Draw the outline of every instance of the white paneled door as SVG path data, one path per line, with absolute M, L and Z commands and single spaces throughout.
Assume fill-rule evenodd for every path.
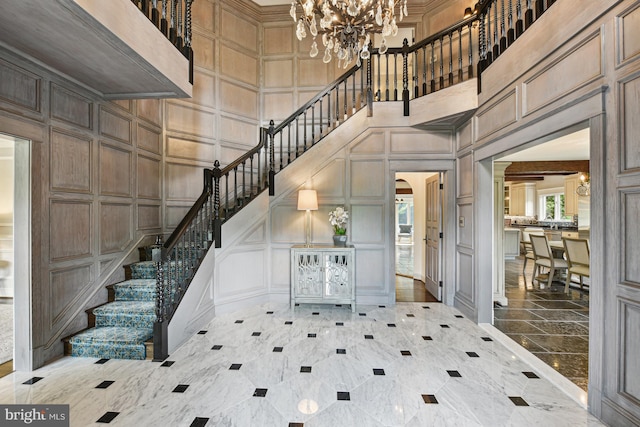
M 426 190 L 426 232 L 425 241 L 426 245 L 425 254 L 426 258 L 425 269 L 425 282 L 427 290 L 440 301 L 442 298 L 442 288 L 440 284 L 441 264 L 442 257 L 441 253 L 442 247 L 441 243 L 442 237 L 442 205 L 441 174 L 439 173 L 425 180 Z

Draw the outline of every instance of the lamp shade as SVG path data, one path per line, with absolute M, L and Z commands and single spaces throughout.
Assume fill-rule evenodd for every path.
M 316 190 L 308 190 L 299 190 L 298 195 L 298 199 L 297 210 L 318 210 L 317 194 Z

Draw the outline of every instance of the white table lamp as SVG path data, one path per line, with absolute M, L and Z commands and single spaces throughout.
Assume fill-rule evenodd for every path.
M 306 211 L 305 218 L 305 245 L 310 248 L 310 240 L 311 242 L 310 232 L 311 210 L 318 210 L 317 194 L 316 190 L 311 190 L 305 189 L 303 190 L 299 190 L 298 195 L 298 199 L 297 210 L 302 210 Z

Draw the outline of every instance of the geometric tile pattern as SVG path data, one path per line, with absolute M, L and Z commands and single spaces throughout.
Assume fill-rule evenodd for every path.
M 33 372 L 17 372 L 0 379 L 0 401 L 21 404 L 45 402 L 52 404 L 69 404 L 73 425 L 91 425 L 104 415 L 115 416 L 112 425 L 188 425 L 196 420 L 210 426 L 283 426 L 292 425 L 319 426 L 504 426 L 557 425 L 596 426 L 602 425 L 546 378 L 531 379 L 522 373 L 535 370 L 497 341 L 484 341 L 487 332 L 469 319 L 458 319 L 445 329 L 440 327 L 459 313 L 456 309 L 433 302 L 428 310 L 421 310 L 420 305 L 405 303 L 384 307 L 358 305 L 358 310 L 368 316 L 354 315 L 346 308 L 302 304 L 292 311 L 287 303 L 268 303 L 229 314 L 218 314 L 206 328 L 207 334 L 195 334 L 171 355 L 173 366 L 166 369 L 154 362 L 113 360 L 97 366 L 94 359 L 61 358 Z M 95 389 L 96 385 L 106 380 L 115 382 L 107 390 Z M 47 379 L 31 385 L 21 384 L 35 375 Z M 272 352 L 275 346 L 287 346 L 287 352 Z M 240 370 L 228 370 L 232 364 L 242 365 Z M 453 377 L 446 371 L 457 371 L 461 376 Z M 251 337 L 252 331 L 261 331 L 260 337 Z M 467 357 L 467 352 L 476 353 L 478 358 Z M 347 354 L 338 354 L 335 349 L 345 349 Z M 415 318 L 406 318 L 407 312 L 415 313 Z M 316 333 L 316 339 L 307 338 L 308 333 Z M 412 357 L 402 356 L 401 351 L 408 351 Z M 213 345 L 221 346 L 217 351 L 210 351 Z M 396 323 L 396 328 L 389 328 L 386 323 Z M 234 323 L 235 319 L 244 319 L 242 324 Z M 284 328 L 284 321 L 295 321 Z M 370 334 L 376 339 L 363 339 Z

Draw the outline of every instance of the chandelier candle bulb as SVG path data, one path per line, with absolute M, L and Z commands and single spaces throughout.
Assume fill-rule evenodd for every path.
M 383 35 L 378 53 L 383 54 L 387 51 L 386 37 L 397 35 L 398 31 L 395 9 L 398 5 L 399 20 L 408 15 L 407 10 L 407 0 L 294 0 L 291 4 L 290 15 L 297 24 L 296 35 L 299 40 L 306 38 L 308 29 L 314 40 L 311 47 L 310 56 L 314 57 L 318 55 L 317 35 L 322 34 L 321 38 L 325 51 L 323 58 L 324 63 L 330 62 L 332 58 L 332 50 L 337 57 L 341 66 L 347 67 L 355 58 L 359 66 L 361 59 L 366 59 L 370 57 L 369 45 L 372 33 Z M 298 17 L 297 7 L 299 4 L 302 14 Z

